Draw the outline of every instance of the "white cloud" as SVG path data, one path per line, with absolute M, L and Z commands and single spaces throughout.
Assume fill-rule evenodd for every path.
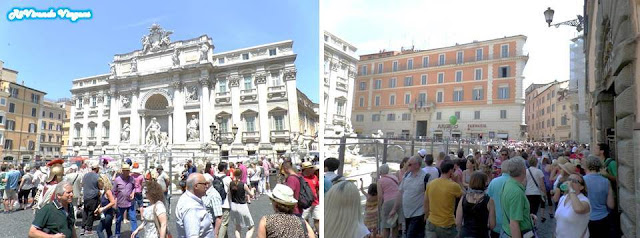
M 410 0 L 406 1 L 362 0 L 349 1 L 333 0 L 323 0 L 321 7 L 321 27 L 358 47 L 358 54 L 375 53 L 382 49 L 398 51 L 401 47 L 414 45 L 416 49 L 428 49 L 454 45 L 458 43 L 468 43 L 474 40 L 485 40 L 522 34 L 528 36 L 525 51 L 530 57 L 524 72 L 525 80 L 525 87 L 532 83 L 544 83 L 556 80 L 567 80 L 569 76 L 569 49 L 570 39 L 578 35 L 574 27 L 564 26 L 557 28 L 547 26 L 542 12 L 548 7 L 555 9 L 554 23 L 575 18 L 577 14 L 582 14 L 582 0 L 565 0 L 561 1 L 539 0 L 524 1 L 520 0 L 456 0 L 440 1 Z

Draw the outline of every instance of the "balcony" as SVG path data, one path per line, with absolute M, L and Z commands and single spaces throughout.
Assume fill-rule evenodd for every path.
M 271 141 L 272 143 L 279 142 L 289 142 L 290 140 L 290 131 L 288 130 L 272 130 L 270 134 L 271 136 Z
M 342 115 L 334 114 L 333 123 L 335 125 L 340 125 L 344 126 L 346 123 L 346 116 Z
M 245 143 L 258 143 L 260 140 L 260 135 L 259 131 L 254 131 L 252 132 L 243 132 L 242 137 L 242 142 Z
M 89 113 L 89 117 L 97 117 L 98 115 L 98 111 L 97 109 L 95 110 L 90 110 Z
M 216 97 L 215 102 L 216 100 L 216 104 L 227 104 L 231 103 L 231 96 L 230 92 L 218 92 L 217 94 L 216 92 Z
M 110 112 L 110 109 L 104 109 L 103 112 L 103 116 L 109 116 Z
M 340 82 L 339 80 L 337 83 L 336 81 L 336 89 L 341 91 L 348 92 L 348 84 Z
M 414 103 L 412 103 L 408 104 L 408 109 L 411 110 L 419 111 L 423 110 L 425 111 L 433 109 L 435 106 L 436 105 L 432 102 L 423 101 L 419 100 L 415 100 Z
M 84 116 L 84 112 L 82 111 L 77 112 L 75 114 L 75 118 L 82 118 Z
M 242 90 L 241 89 L 240 100 L 244 102 L 247 101 L 256 101 L 257 99 L 257 89 L 253 88 L 252 89 L 248 89 Z
M 286 96 L 286 87 L 285 85 L 282 85 L 278 86 L 272 86 L 268 88 L 268 97 L 269 99 L 280 98 L 285 98 Z

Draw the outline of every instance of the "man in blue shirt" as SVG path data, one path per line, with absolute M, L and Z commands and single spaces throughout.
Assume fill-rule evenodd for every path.
M 3 196 L 5 208 L 6 211 L 13 211 L 13 205 L 18 198 L 17 193 L 17 189 L 19 184 L 20 178 L 20 171 L 16 170 L 14 165 L 10 163 L 9 167 L 10 171 L 6 175 L 5 179 L 6 183 L 5 191 Z
M 619 237 L 614 235 L 617 231 L 612 224 L 613 222 L 610 218 L 610 210 L 615 208 L 615 202 L 612 187 L 610 181 L 599 173 L 604 164 L 602 162 L 597 156 L 591 155 L 585 161 L 586 169 L 585 167 L 586 174 L 583 178 L 585 183 L 589 190 L 588 193 L 588 197 L 591 207 L 590 220 L 588 226 L 590 235 L 593 237 Z
M 491 238 L 499 238 L 502 231 L 502 215 L 501 197 L 502 189 L 505 183 L 510 177 L 504 170 L 501 176 L 493 179 L 490 183 L 488 187 L 488 192 L 487 192 L 489 196 L 493 201 L 495 205 L 496 222 L 495 226 L 491 232 Z M 501 166 L 506 167 L 505 164 L 509 163 L 509 160 L 505 160 L 507 161 L 502 162 Z

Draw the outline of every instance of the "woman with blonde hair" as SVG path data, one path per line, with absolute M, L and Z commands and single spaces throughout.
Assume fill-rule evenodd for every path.
M 116 200 L 113 194 L 112 189 L 112 183 L 109 178 L 108 174 L 101 174 L 98 180 L 98 188 L 102 190 L 99 197 L 100 199 L 100 204 L 94 212 L 95 215 L 101 217 L 97 229 L 97 234 L 99 238 L 104 238 L 103 230 L 105 230 L 107 237 L 112 237 L 112 232 L 111 228 L 114 214 L 115 214 L 115 208 Z
M 166 206 L 164 204 L 164 193 L 160 184 L 154 181 L 147 181 L 146 186 L 147 189 L 146 196 L 149 201 L 149 206 L 143 210 L 143 214 L 141 215 L 142 223 L 136 230 L 132 232 L 131 237 L 134 238 L 142 230 L 144 230 L 144 238 L 162 238 L 167 237 L 168 229 L 168 219 Z
M 368 235 L 369 231 L 364 224 L 363 219 L 363 210 L 360 203 L 360 195 L 357 186 L 350 181 L 342 181 L 332 186 L 325 196 L 325 237 L 356 238 L 362 238 Z

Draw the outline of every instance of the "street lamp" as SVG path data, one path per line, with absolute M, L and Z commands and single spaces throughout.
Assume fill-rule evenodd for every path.
M 583 30 L 583 26 L 584 20 L 582 16 L 581 15 L 577 15 L 577 19 L 575 19 L 558 23 L 554 24 L 553 25 L 557 28 L 561 25 L 567 25 L 576 27 L 576 30 L 579 32 Z M 552 25 L 553 17 L 555 11 L 549 7 L 548 8 L 548 9 L 544 11 L 545 20 L 550 28 Z
M 222 145 L 224 144 L 223 137 L 222 139 L 223 134 L 229 134 L 223 132 L 222 128 L 218 127 L 214 122 L 210 126 L 210 132 L 212 136 L 212 141 L 213 141 L 217 144 L 219 148 L 219 152 L 220 160 L 222 160 Z M 236 135 L 238 131 L 238 127 L 234 124 L 232 128 L 231 136 L 231 140 L 226 144 L 231 144 L 235 139 Z M 218 125 L 220 125 L 222 121 L 222 118 L 218 117 L 216 121 L 218 122 Z

